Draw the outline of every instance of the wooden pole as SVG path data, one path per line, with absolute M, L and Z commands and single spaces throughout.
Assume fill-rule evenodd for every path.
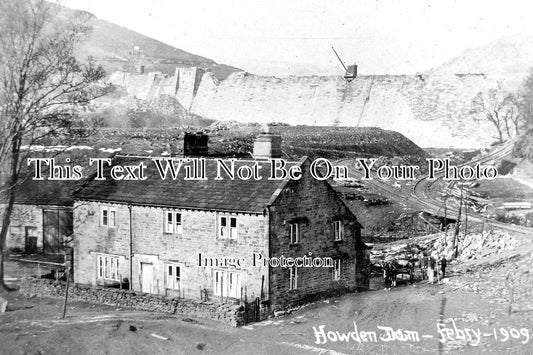
M 260 299 L 264 299 L 264 281 L 265 277 L 266 276 L 262 275 L 261 291 L 260 297 L 262 298 Z
M 67 276 L 65 293 L 65 297 L 63 305 L 62 318 L 65 318 L 66 312 L 67 303 L 68 297 L 69 286 L 70 280 L 70 266 L 68 266 L 67 269 Z
M 444 239 L 444 245 L 447 246 L 447 200 L 448 196 L 446 194 L 444 197 L 444 232 L 445 230 Z
M 463 200 L 462 189 L 460 198 L 458 216 L 456 223 L 454 241 L 454 253 L 456 259 L 458 256 L 458 243 L 460 227 L 461 214 L 462 210 Z
M 467 200 L 469 199 L 465 199 L 464 204 L 465 202 L 465 230 L 464 234 L 465 236 L 467 235 L 468 227 L 468 207 Z

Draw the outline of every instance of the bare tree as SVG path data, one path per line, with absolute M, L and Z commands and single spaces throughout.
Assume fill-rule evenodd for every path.
M 513 136 L 517 136 L 522 132 L 523 126 L 524 117 L 520 109 L 521 103 L 520 97 L 516 94 L 508 94 L 505 100 L 505 104 L 507 108 L 504 120 L 507 133 L 509 137 Z M 514 128 L 514 134 L 511 133 L 513 126 Z
M 533 68 L 532 68 L 528 77 L 524 81 L 517 95 L 518 106 L 521 117 L 522 117 L 523 133 L 515 146 L 514 145 L 513 156 L 526 158 L 533 162 Z
M 521 128 L 522 116 L 519 109 L 519 101 L 516 95 L 506 92 L 499 83 L 497 88 L 490 89 L 486 92 L 479 92 L 472 101 L 473 107 L 470 113 L 484 115 L 484 118 L 493 124 L 496 129 L 498 142 L 502 143 L 507 138 L 511 138 L 518 134 Z
M 533 129 L 533 68 L 531 68 L 530 73 L 523 83 L 519 91 L 517 96 L 517 100 L 520 113 L 526 129 Z
M 68 144 L 91 131 L 92 125 L 79 115 L 79 107 L 87 104 L 95 98 L 105 93 L 106 86 L 98 83 L 106 76 L 104 70 L 90 59 L 83 63 L 73 57 L 76 46 L 90 30 L 87 19 L 61 12 L 59 6 L 40 0 L 1 0 L 0 5 L 0 191 L 4 208 L 1 213 L 0 248 L 0 290 L 8 289 L 4 282 L 4 260 L 7 235 L 16 195 L 16 187 L 21 183 L 22 177 L 21 171 L 28 153 L 31 146 L 50 142 Z

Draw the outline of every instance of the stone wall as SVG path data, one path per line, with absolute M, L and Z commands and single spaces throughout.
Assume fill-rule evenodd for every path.
M 398 131 L 421 147 L 443 147 L 474 148 L 485 147 L 494 141 L 495 129 L 484 117 L 483 113 L 473 113 L 472 101 L 478 92 L 485 92 L 500 85 L 507 91 L 514 92 L 522 82 L 524 74 L 467 74 L 361 75 L 349 84 L 339 76 L 293 76 L 281 78 L 255 75 L 244 72 L 234 73 L 219 83 L 211 72 L 206 73 L 196 68 L 178 68 L 174 77 L 156 73 L 133 75 L 119 72 L 111 74 L 111 82 L 126 88 L 128 95 L 144 99 L 149 99 L 161 94 L 171 95 L 177 98 L 181 105 L 195 114 L 209 119 L 264 123 L 275 122 L 286 122 L 290 124 L 363 127 L 379 127 L 384 129 Z
M 152 72 L 145 74 L 133 74 L 125 72 L 115 72 L 110 75 L 109 82 L 114 85 L 120 86 L 126 89 L 128 96 L 135 97 L 142 100 L 154 99 L 161 95 L 168 95 L 176 98 L 183 107 L 190 109 L 199 86 L 205 70 L 194 67 L 176 68 L 174 75 L 169 75 L 158 72 Z
M 421 147 L 459 147 L 470 148 L 485 147 L 494 141 L 495 129 L 484 117 L 482 113 L 474 114 L 472 101 L 478 92 L 486 92 L 492 88 L 497 88 L 500 82 L 506 90 L 516 91 L 524 75 L 482 75 L 475 74 L 453 75 L 362 75 L 348 83 L 340 77 L 296 76 L 281 78 L 262 76 L 239 72 L 232 74 L 218 85 L 213 85 L 209 77 L 205 74 L 190 111 L 205 118 L 220 120 L 233 120 L 241 122 L 286 122 L 291 124 L 362 127 L 376 127 L 400 132 Z
M 25 246 L 26 232 L 28 232 L 28 236 L 37 238 L 37 247 L 39 251 L 42 251 L 43 245 L 43 210 L 41 206 L 33 205 L 16 204 L 14 207 L 11 218 L 10 225 L 6 242 L 6 246 L 7 250 L 12 250 L 25 251 Z M 5 206 L 0 204 L 0 213 L 3 213 Z M 1 227 L 1 220 L 0 222 L 0 229 Z
M 75 271 L 74 278 L 77 283 L 96 285 L 102 284 L 104 280 L 97 277 L 97 256 L 103 254 L 117 256 L 119 260 L 119 274 L 129 279 L 130 255 L 130 219 L 132 223 L 131 229 L 132 251 L 132 284 L 134 290 L 143 290 L 142 279 L 142 267 L 146 264 L 152 265 L 153 275 L 149 289 L 144 284 L 144 291 L 164 295 L 172 293 L 182 298 L 200 299 L 202 290 L 207 290 L 209 299 L 217 301 L 218 297 L 214 297 L 214 270 L 225 270 L 239 273 L 244 294 L 251 298 L 260 296 L 262 286 L 264 294 L 268 294 L 268 284 L 262 282 L 269 270 L 264 266 L 251 267 L 253 253 L 263 253 L 268 256 L 267 219 L 261 214 L 232 213 L 223 215 L 236 217 L 238 234 L 237 239 L 225 239 L 217 237 L 217 229 L 220 213 L 207 211 L 168 209 L 152 207 L 131 206 L 131 218 L 129 206 L 124 204 L 104 204 L 92 202 L 77 202 L 74 209 L 75 237 L 75 251 L 74 255 Z M 200 252 L 202 257 L 244 259 L 246 264 L 241 267 L 226 266 L 214 267 L 198 266 Z M 164 232 L 164 218 L 167 211 L 181 212 L 183 232 L 179 234 L 172 234 Z M 170 265 L 177 265 L 180 269 L 181 284 L 179 292 L 167 289 L 166 269 Z M 112 228 L 100 225 L 101 207 L 110 207 L 116 209 L 116 227 Z
M 270 208 L 270 224 L 271 256 L 297 257 L 308 256 L 324 258 L 341 259 L 341 273 L 340 280 L 333 280 L 333 267 L 298 267 L 298 284 L 297 289 L 290 289 L 289 284 L 290 272 L 288 268 L 271 268 L 270 277 L 271 301 L 275 308 L 279 306 L 283 308 L 300 303 L 304 303 L 316 298 L 353 291 L 359 286 L 356 281 L 361 270 L 356 270 L 357 260 L 356 242 L 360 237 L 360 227 L 354 216 L 326 181 L 318 181 L 308 173 L 304 173 L 301 180 L 288 183 Z M 300 242 L 296 244 L 290 244 L 290 223 L 298 223 L 300 234 Z M 334 240 L 334 221 L 342 221 L 344 232 L 343 240 L 338 241 Z M 304 172 L 309 172 L 309 161 L 301 167 Z
M 78 285 L 74 285 L 69 288 L 69 300 L 74 301 L 83 301 L 114 306 L 131 309 L 169 313 L 183 314 L 203 318 L 217 320 L 233 326 L 239 326 L 244 325 L 244 314 L 243 307 L 236 304 L 227 303 L 223 304 L 217 304 L 207 301 L 199 301 L 180 299 L 119 289 Z M 46 279 L 26 278 L 21 281 L 20 287 L 20 291 L 24 296 L 29 297 L 37 296 L 40 297 L 63 298 L 65 294 L 65 283 L 61 281 L 55 281 Z

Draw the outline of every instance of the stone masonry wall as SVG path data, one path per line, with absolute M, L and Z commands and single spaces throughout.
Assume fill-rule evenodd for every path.
M 134 74 L 123 72 L 115 72 L 110 75 L 109 80 L 110 83 L 125 88 L 128 95 L 129 96 L 144 100 L 153 99 L 161 95 L 167 95 L 175 97 L 184 108 L 190 109 L 199 86 L 205 70 L 193 66 L 188 68 L 176 68 L 175 74 L 170 76 L 159 72 L 152 72 L 145 74 Z
M 234 304 L 218 304 L 207 301 L 199 301 L 180 299 L 131 291 L 110 288 L 86 286 L 82 285 L 74 285 L 69 288 L 69 300 L 74 301 L 83 301 L 120 307 L 140 310 L 182 314 L 204 318 L 217 320 L 233 326 L 240 326 L 244 324 L 244 312 L 241 306 Z M 64 298 L 65 292 L 65 286 L 64 282 L 45 279 L 25 278 L 20 285 L 20 291 L 24 296 L 29 297 L 37 296 L 41 297 Z
M 358 286 L 356 282 L 356 239 L 360 237 L 360 229 L 353 216 L 328 183 L 324 181 L 319 181 L 312 177 L 309 173 L 305 173 L 300 181 L 290 181 L 282 191 L 270 209 L 270 222 L 271 256 L 283 256 L 300 257 L 312 253 L 312 257 L 329 257 L 342 260 L 341 277 L 339 281 L 333 281 L 333 268 L 319 267 L 298 267 L 298 289 L 289 290 L 289 284 L 290 272 L 288 268 L 272 268 L 270 273 L 271 301 L 273 305 L 289 306 L 296 303 L 301 303 L 316 297 L 352 291 Z M 300 242 L 296 244 L 290 244 L 289 224 L 297 220 L 300 230 Z M 333 220 L 342 220 L 344 227 L 344 237 L 342 241 L 334 241 Z M 309 171 L 309 161 L 302 166 L 304 172 Z
M 200 299 L 202 290 L 207 290 L 209 299 L 218 302 L 220 297 L 214 297 L 214 270 L 222 270 L 240 273 L 243 292 L 249 298 L 260 297 L 262 285 L 264 294 L 268 294 L 267 283 L 262 284 L 263 277 L 267 276 L 268 270 L 265 266 L 250 267 L 253 252 L 268 254 L 267 225 L 266 219 L 263 215 L 236 213 L 223 215 L 237 217 L 238 237 L 234 240 L 217 238 L 217 227 L 220 213 L 205 211 L 172 209 L 153 207 L 132 206 L 131 211 L 133 252 L 132 265 L 133 276 L 132 281 L 133 289 L 138 291 L 143 290 L 141 268 L 146 264 L 151 264 L 153 269 L 153 277 L 149 286 L 145 282 L 144 291 L 162 295 L 171 294 L 184 298 Z M 74 274 L 74 281 L 81 284 L 102 285 L 104 280 L 97 277 L 97 255 L 105 254 L 119 257 L 119 273 L 124 278 L 129 278 L 130 218 L 128 206 L 123 204 L 105 204 L 77 201 L 74 210 L 75 240 L 74 262 L 76 266 Z M 241 267 L 222 267 L 198 266 L 200 252 L 202 257 L 223 258 L 243 258 L 246 264 Z M 183 234 L 170 234 L 164 232 L 164 220 L 166 211 L 181 212 Z M 181 286 L 179 292 L 167 290 L 165 271 L 168 265 L 180 266 Z M 100 226 L 100 210 L 101 206 L 115 207 L 117 215 L 115 228 Z
M 400 132 L 421 147 L 444 147 L 475 148 L 484 147 L 493 142 L 495 129 L 484 117 L 482 113 L 473 113 L 472 101 L 478 92 L 485 92 L 500 85 L 511 93 L 518 88 L 524 78 L 524 74 L 455 74 L 438 75 L 434 74 L 404 75 L 361 75 L 349 84 L 339 76 L 293 76 L 281 78 L 255 75 L 244 72 L 233 73 L 219 84 L 211 73 L 193 68 L 178 68 L 175 75 L 169 77 L 159 73 L 136 75 L 119 72 L 111 73 L 110 82 L 124 87 L 129 95 L 144 99 L 150 99 L 162 94 L 175 96 L 182 106 L 203 117 L 216 120 L 233 120 L 241 122 L 286 122 L 292 124 L 327 126 L 376 127 Z
M 486 92 L 502 83 L 504 89 L 513 92 L 518 88 L 524 75 L 485 75 L 481 74 L 445 75 L 361 75 L 349 84 L 339 76 L 324 77 L 314 76 L 299 77 L 295 76 L 280 78 L 255 75 L 238 71 L 214 86 L 207 73 L 203 78 L 191 108 L 191 112 L 209 119 L 264 123 L 273 122 L 285 122 L 296 125 L 367 127 L 376 127 L 400 132 L 421 147 L 450 147 L 473 148 L 485 147 L 494 141 L 495 129 L 484 117 L 483 113 L 472 113 L 472 101 L 478 92 Z
M 37 248 L 42 251 L 43 245 L 43 212 L 42 207 L 35 205 L 28 205 L 16 204 L 13 210 L 8 234 L 6 242 L 6 246 L 7 250 L 11 250 L 15 249 L 21 251 L 25 250 L 25 245 L 26 229 L 28 230 L 29 236 L 37 238 Z M 5 205 L 0 205 L 0 213 L 5 209 Z M 1 227 L 1 220 L 0 222 L 0 229 Z

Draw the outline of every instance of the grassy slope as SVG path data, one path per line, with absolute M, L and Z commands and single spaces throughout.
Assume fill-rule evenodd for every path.
M 275 133 L 279 133 L 282 137 L 282 150 L 287 154 L 296 159 L 305 155 L 312 159 L 320 157 L 331 159 L 353 158 L 355 156 L 365 157 L 369 156 L 404 157 L 410 160 L 424 159 L 426 154 L 421 148 L 399 133 L 378 128 L 295 126 L 279 126 L 270 128 Z M 237 124 L 227 129 L 217 129 L 217 124 L 207 127 L 196 126 L 180 127 L 168 127 L 164 129 L 104 129 L 87 144 L 94 144 L 98 147 L 115 148 L 120 146 L 138 150 L 158 148 L 164 148 L 171 140 L 180 150 L 183 145 L 183 131 L 203 130 L 210 136 L 209 145 L 211 151 L 230 155 L 235 153 L 232 149 L 237 146 L 242 152 L 251 152 L 253 148 L 253 140 L 260 133 L 261 129 L 258 125 L 241 125 Z
M 59 17 L 80 16 L 93 26 L 93 30 L 79 48 L 77 54 L 78 58 L 85 59 L 90 56 L 96 59 L 109 72 L 123 69 L 127 62 L 128 52 L 132 51 L 134 46 L 139 46 L 144 57 L 145 71 L 161 71 L 168 74 L 172 74 L 177 66 L 197 66 L 210 69 L 219 80 L 223 80 L 230 74 L 241 69 L 217 63 L 210 59 L 196 55 L 174 47 L 139 33 L 98 18 L 87 12 L 61 7 Z

